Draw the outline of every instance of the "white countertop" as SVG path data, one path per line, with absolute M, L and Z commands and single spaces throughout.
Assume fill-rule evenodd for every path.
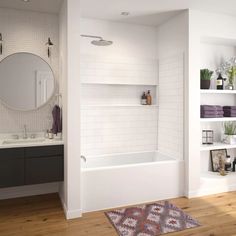
M 44 146 L 63 145 L 64 143 L 65 142 L 61 139 L 51 139 L 45 138 L 40 134 L 36 134 L 36 137 L 34 138 L 29 138 L 25 139 L 19 138 L 21 139 L 16 139 L 12 138 L 14 134 L 0 134 L 0 149 L 14 148 L 25 147 L 31 147 Z M 9 143 L 6 143 L 4 142 L 9 141 Z
M 34 142 L 33 141 L 31 142 L 15 143 L 7 144 L 3 144 L 4 140 L 0 140 L 0 149 L 15 148 L 24 147 L 28 147 L 45 146 L 62 145 L 64 144 L 64 141 L 63 140 L 45 139 L 44 141 L 36 142 L 38 141 Z

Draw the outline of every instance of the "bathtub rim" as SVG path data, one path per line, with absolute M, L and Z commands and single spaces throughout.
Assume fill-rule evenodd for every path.
M 81 167 L 81 172 L 89 172 L 93 171 L 108 170 L 114 169 L 129 168 L 132 166 L 132 167 L 147 166 L 155 164 L 159 163 L 157 164 L 161 165 L 159 164 L 176 163 L 181 163 L 185 161 L 183 159 L 179 160 L 164 154 L 163 154 L 157 150 L 153 151 L 135 152 L 123 153 L 111 154 L 107 154 L 95 156 L 86 157 L 90 159 L 97 158 L 102 158 L 114 155 L 116 156 L 129 155 L 133 155 L 143 153 L 153 153 L 157 154 L 158 153 L 168 158 L 170 158 L 169 159 L 161 161 L 153 161 L 138 163 L 127 164 L 113 165 L 109 166 L 95 167 L 85 168 Z

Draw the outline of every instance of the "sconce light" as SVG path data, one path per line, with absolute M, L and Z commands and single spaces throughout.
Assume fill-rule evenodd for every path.
M 48 46 L 47 51 L 49 59 L 51 55 L 51 49 L 53 46 L 54 45 L 51 40 L 49 36 L 47 43 L 45 44 Z
M 3 42 L 2 34 L 0 32 L 0 55 L 2 55 L 3 51 L 3 44 L 2 46 Z

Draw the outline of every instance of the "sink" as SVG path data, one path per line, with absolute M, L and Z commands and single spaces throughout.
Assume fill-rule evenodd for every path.
M 16 139 L 12 140 L 14 139 L 5 140 L 1 143 L 4 145 L 17 144 L 22 144 L 27 143 L 25 144 L 30 143 L 36 143 L 43 142 L 46 140 L 43 138 L 36 138 L 34 139 Z

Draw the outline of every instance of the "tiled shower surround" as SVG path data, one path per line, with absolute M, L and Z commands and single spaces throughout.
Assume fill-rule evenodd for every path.
M 58 67 L 59 62 L 58 58 L 59 30 L 58 16 L 53 14 L 48 14 L 25 11 L 0 8 L 0 27 L 4 42 L 3 43 L 3 55 L 0 55 L 0 60 L 11 54 L 19 52 L 27 52 L 35 54 L 41 57 L 49 63 L 53 70 L 56 80 L 58 81 L 59 68 Z M 35 132 L 43 131 L 51 127 L 51 110 L 55 100 L 54 98 L 49 104 L 35 111 L 26 112 L 14 111 L 9 109 L 0 102 L 0 133 L 18 133 L 22 132 L 24 123 L 27 125 L 28 131 Z M 49 60 L 47 54 L 47 49 L 45 44 L 49 36 L 51 38 L 54 44 L 52 51 L 52 56 Z

